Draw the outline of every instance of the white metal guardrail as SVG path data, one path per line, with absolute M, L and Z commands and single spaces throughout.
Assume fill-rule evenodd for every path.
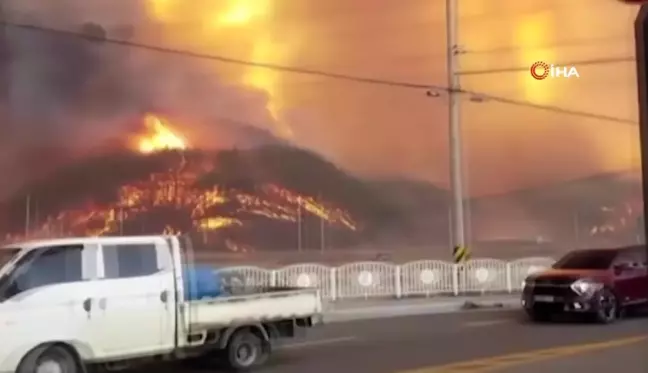
M 457 264 L 436 260 L 419 260 L 398 265 L 386 262 L 354 262 L 335 267 L 314 263 L 295 264 L 281 268 L 269 269 L 251 266 L 229 267 L 218 269 L 225 281 L 232 285 L 255 286 L 315 287 L 321 290 L 323 296 L 330 300 L 387 297 L 401 298 L 414 296 L 457 295 L 468 293 L 510 292 L 519 291 L 526 276 L 534 272 L 550 267 L 554 262 L 553 258 L 541 257 L 531 257 L 508 261 L 485 258 L 471 260 L 463 264 Z

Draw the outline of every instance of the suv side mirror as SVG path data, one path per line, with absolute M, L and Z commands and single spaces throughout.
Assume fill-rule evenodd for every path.
M 634 266 L 633 264 L 629 263 L 621 263 L 614 265 L 613 268 L 614 271 L 617 275 L 627 271 L 633 268 Z

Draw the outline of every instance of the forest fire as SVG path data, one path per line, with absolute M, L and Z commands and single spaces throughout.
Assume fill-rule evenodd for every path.
M 83 191 L 89 196 L 81 203 L 66 205 L 56 211 L 41 211 L 42 218 L 32 224 L 28 233 L 30 237 L 53 237 L 71 235 L 87 235 L 91 236 L 121 234 L 210 232 L 228 229 L 244 229 L 262 221 L 296 225 L 308 217 L 320 220 L 333 228 L 352 232 L 359 229 L 348 212 L 324 202 L 320 199 L 292 191 L 271 180 L 260 180 L 246 187 L 227 186 L 204 181 L 205 175 L 211 172 L 219 172 L 218 155 L 197 151 L 185 152 L 189 147 L 187 141 L 162 118 L 149 113 L 145 118 L 146 134 L 136 137 L 138 157 L 151 156 L 164 159 L 164 171 L 150 171 L 135 180 L 119 185 L 110 200 L 95 198 L 92 190 Z M 242 246 L 228 237 L 223 241 L 229 249 L 234 250 Z M 23 234 L 6 236 L 9 241 L 24 238 Z M 64 198 L 54 194 L 49 198 Z M 105 170 L 101 175 L 106 175 L 111 171 Z M 31 197 L 37 203 L 38 196 Z M 99 174 L 101 170 L 92 170 Z
M 640 204 L 638 202 L 630 203 L 626 202 L 616 206 L 601 206 L 600 211 L 603 216 L 603 222 L 592 227 L 589 232 L 591 236 L 597 236 L 613 234 L 621 234 L 628 231 L 637 232 L 641 227 L 638 226 L 638 219 L 640 218 L 641 212 Z
M 186 150 L 188 147 L 186 140 L 172 130 L 170 128 L 160 117 L 152 114 L 147 114 L 143 119 L 146 131 L 144 135 L 138 137 L 137 146 L 138 150 L 143 153 L 148 154 L 158 151 L 167 150 Z
M 118 199 L 115 203 L 105 206 L 90 205 L 84 208 L 61 212 L 57 217 L 49 218 L 40 230 L 50 234 L 66 232 L 89 235 L 100 235 L 119 232 L 121 224 L 157 208 L 166 207 L 187 211 L 191 218 L 192 227 L 184 226 L 184 231 L 193 228 L 200 230 L 213 230 L 244 224 L 240 215 L 250 215 L 291 222 L 297 222 L 301 214 L 310 213 L 331 224 L 339 225 L 354 231 L 357 227 L 348 214 L 341 210 L 327 208 L 313 198 L 299 195 L 275 185 L 267 185 L 260 187 L 263 197 L 240 192 L 223 190 L 216 187 L 208 190 L 200 190 L 191 185 L 196 176 L 189 172 L 154 174 L 147 181 L 121 186 Z M 171 229 L 177 233 L 183 230 Z

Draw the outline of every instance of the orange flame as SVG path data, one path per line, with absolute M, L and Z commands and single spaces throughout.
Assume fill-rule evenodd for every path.
M 184 150 L 188 148 L 187 142 L 179 135 L 169 128 L 171 127 L 157 116 L 152 114 L 147 114 L 144 119 L 144 123 L 148 133 L 138 139 L 138 149 L 141 153 L 148 154 L 165 150 Z
M 317 217 L 330 226 L 350 231 L 358 231 L 357 224 L 348 212 L 312 197 L 295 192 L 274 184 L 267 184 L 260 186 L 257 195 L 218 187 L 204 188 L 195 183 L 199 175 L 199 170 L 191 162 L 180 172 L 151 173 L 148 178 L 123 185 L 119 188 L 116 200 L 111 203 L 97 204 L 93 202 L 71 208 L 46 217 L 29 234 L 29 238 L 48 238 L 74 235 L 94 236 L 121 233 L 124 224 L 136 221 L 157 208 L 171 208 L 176 211 L 184 211 L 190 218 L 189 224 L 179 228 L 167 224 L 163 229 L 164 234 L 179 234 L 191 231 L 214 232 L 223 229 L 245 225 L 250 216 L 260 217 L 295 224 L 308 215 Z M 244 248 L 238 243 L 231 242 L 226 245 L 229 251 L 246 252 L 254 249 L 249 247 Z M 17 241 L 24 239 L 21 235 L 8 235 L 4 237 L 6 242 Z

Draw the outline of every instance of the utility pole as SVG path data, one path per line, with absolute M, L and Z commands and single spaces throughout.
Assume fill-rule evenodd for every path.
M 581 229 L 580 218 L 579 210 L 577 209 L 573 214 L 573 222 L 574 234 L 575 248 L 580 248 L 580 233 Z
M 119 217 L 118 215 L 119 223 L 119 236 L 123 236 L 124 234 L 124 210 L 123 206 L 120 206 L 119 209 Z
M 297 224 L 297 246 L 298 252 L 302 252 L 302 209 L 301 205 L 302 201 L 301 197 L 298 197 Z
M 325 235 L 326 233 L 325 225 L 325 221 L 321 216 L 320 218 L 320 249 L 321 253 L 324 253 L 326 245 Z
M 449 105 L 448 109 L 449 121 L 449 135 L 450 169 L 452 201 L 452 243 L 454 247 L 465 247 L 464 190 L 463 180 L 462 143 L 462 132 L 460 118 L 460 96 L 461 92 L 458 57 L 460 53 L 458 42 L 458 7 L 457 0 L 446 0 L 446 20 L 447 54 L 448 92 Z
M 639 112 L 639 139 L 641 154 L 641 163 L 643 179 L 642 193 L 643 199 L 643 218 L 641 222 L 643 226 L 643 239 L 648 235 L 648 223 L 645 218 L 645 214 L 648 213 L 648 184 L 646 181 L 646 175 L 648 175 L 648 3 L 642 4 L 636 17 L 634 26 L 635 36 L 636 74 L 638 92 L 637 96 Z M 646 248 L 648 256 L 648 244 Z
M 30 224 L 31 216 L 30 218 L 31 208 L 31 194 L 26 195 L 25 208 L 25 237 L 27 238 L 29 237 L 30 229 Z
M 0 115 L 3 122 L 0 125 L 0 135 L 4 140 L 14 135 L 14 131 L 11 114 L 11 58 L 8 32 L 6 25 L 7 17 L 5 0 L 0 0 L 0 19 L 3 23 L 0 27 L 0 111 Z
M 325 236 L 326 232 L 325 225 L 326 222 L 322 215 L 321 217 L 320 215 L 320 252 L 323 254 L 325 250 L 326 244 Z M 321 192 L 320 192 L 318 196 L 318 203 L 322 204 L 323 200 Z

